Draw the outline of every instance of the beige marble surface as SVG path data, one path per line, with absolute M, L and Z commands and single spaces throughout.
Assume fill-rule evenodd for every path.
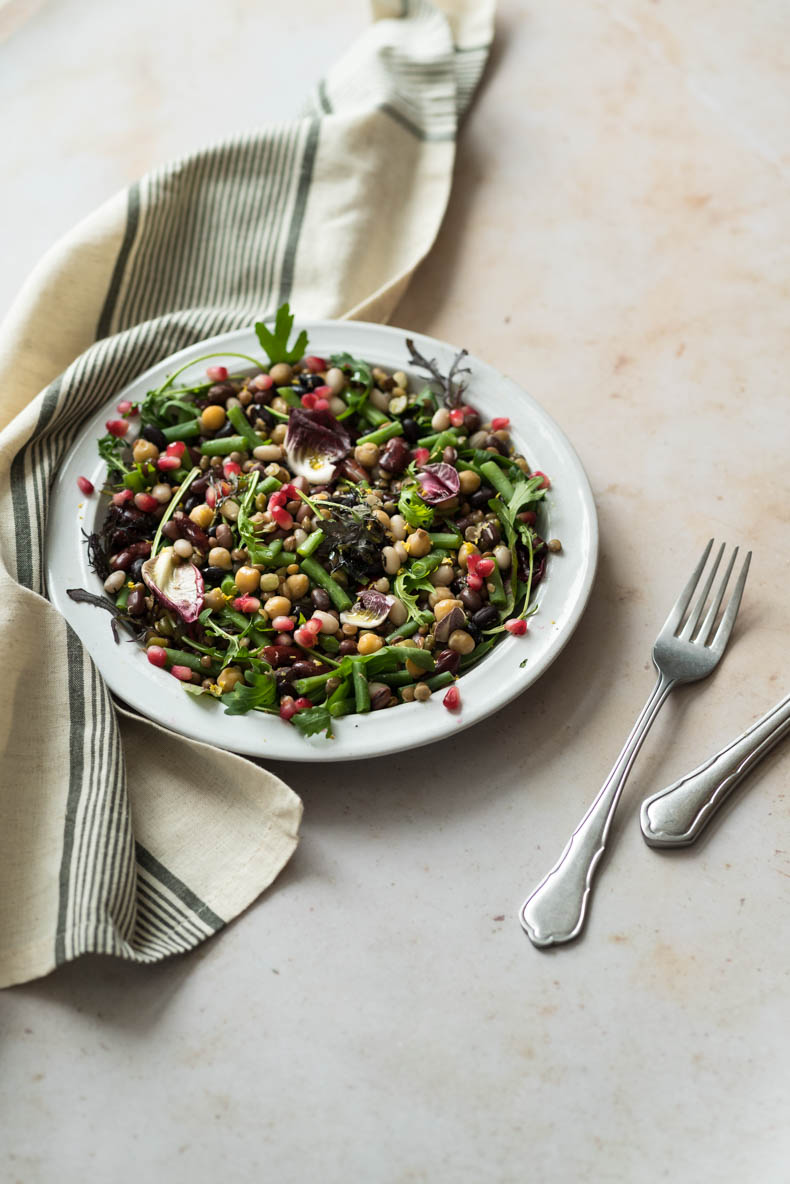
M 194 956 L 149 970 L 89 959 L 0 999 L 4 1046 L 0 1114 L 0 1177 L 13 1181 L 83 1180 L 254 1181 L 724 1181 L 785 1182 L 790 1151 L 787 917 L 790 900 L 789 751 L 776 750 L 696 850 L 663 856 L 645 848 L 637 828 L 638 803 L 756 718 L 789 689 L 790 402 L 787 396 L 790 9 L 774 0 L 749 8 L 708 0 L 564 0 L 552 6 L 501 0 L 496 53 L 462 139 L 455 192 L 438 242 L 393 320 L 467 346 L 523 382 L 573 439 L 595 488 L 602 538 L 599 578 L 577 636 L 543 679 L 512 706 L 451 744 L 361 766 L 277 768 L 306 799 L 303 845 L 266 898 Z M 306 83 L 365 21 L 364 5 L 295 0 L 288 6 L 144 0 L 124 9 L 87 0 L 11 3 L 5 7 L 0 92 L 5 162 L 1 306 L 5 307 L 35 257 L 61 230 L 148 165 L 240 126 L 294 112 Z M 685 571 L 709 535 L 751 546 L 755 558 L 736 635 L 724 664 L 707 683 L 678 692 L 660 716 L 630 781 L 583 941 L 546 955 L 532 950 L 515 920 L 519 901 L 555 858 L 610 764 L 652 684 L 648 650 Z

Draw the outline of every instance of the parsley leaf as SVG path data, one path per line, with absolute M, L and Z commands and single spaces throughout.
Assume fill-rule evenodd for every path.
M 263 322 L 256 322 L 254 327 L 260 343 L 272 364 L 283 362 L 291 364 L 303 357 L 308 343 L 308 335 L 303 329 L 290 349 L 287 342 L 293 326 L 294 318 L 287 301 L 277 311 L 273 333 Z
M 121 459 L 120 454 L 128 447 L 123 438 L 119 438 L 109 432 L 97 441 L 99 456 L 106 462 L 109 480 L 114 472 L 125 476 L 133 471 Z
M 245 682 L 237 682 L 231 693 L 223 696 L 223 703 L 225 707 L 225 714 L 232 715 L 238 715 L 243 714 L 251 710 L 272 707 L 276 697 L 276 681 L 273 673 L 258 673 L 248 672 L 246 677 L 251 680 L 252 686 Z
M 304 737 L 325 732 L 328 738 L 333 738 L 331 726 L 331 714 L 325 705 L 300 710 L 291 718 L 291 722 Z
M 399 512 L 406 520 L 408 524 L 414 527 L 424 527 L 431 524 L 435 513 L 423 500 L 420 496 L 416 486 L 409 486 L 402 490 L 398 503 Z

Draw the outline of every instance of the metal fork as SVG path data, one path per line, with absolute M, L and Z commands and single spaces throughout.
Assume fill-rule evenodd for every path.
M 723 543 L 686 622 L 682 623 L 715 542 L 712 538 L 658 635 L 651 658 L 660 676 L 604 785 L 573 834 L 558 862 L 522 905 L 519 919 L 533 944 L 541 948 L 568 942 L 580 934 L 584 924 L 593 876 L 605 848 L 610 827 L 627 778 L 642 742 L 663 703 L 674 686 L 708 677 L 723 655 L 739 608 L 752 553 L 747 553 L 717 630 L 708 644 L 738 553 L 736 546 L 701 626 L 700 621 L 725 549 Z

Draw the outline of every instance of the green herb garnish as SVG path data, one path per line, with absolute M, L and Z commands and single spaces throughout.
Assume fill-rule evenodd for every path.
M 275 318 L 274 332 L 272 332 L 264 322 L 256 322 L 254 327 L 259 341 L 269 358 L 271 364 L 284 363 L 292 364 L 303 357 L 308 343 L 308 335 L 303 329 L 290 349 L 287 343 L 294 323 L 294 317 L 286 301 L 277 311 Z

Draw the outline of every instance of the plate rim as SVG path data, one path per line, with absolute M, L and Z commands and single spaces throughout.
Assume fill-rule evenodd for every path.
M 575 478 L 574 489 L 583 509 L 579 527 L 583 562 L 565 594 L 573 599 L 564 616 L 561 631 L 540 651 L 534 664 L 519 663 L 497 692 L 495 688 L 486 700 L 469 695 L 472 685 L 488 681 L 487 658 L 459 680 L 459 686 L 468 690 L 459 713 L 445 711 L 437 694 L 428 704 L 401 704 L 393 721 L 390 711 L 342 718 L 333 724 L 336 739 L 304 738 L 290 726 L 270 716 L 226 717 L 215 701 L 179 694 L 177 700 L 164 681 L 159 688 L 178 705 L 173 713 L 142 701 L 151 679 L 130 684 L 121 675 L 119 665 L 103 660 L 113 639 L 109 628 L 90 654 L 109 689 L 129 708 L 186 737 L 250 757 L 307 763 L 361 760 L 419 747 L 448 738 L 490 717 L 536 683 L 569 643 L 587 607 L 597 573 L 599 540 L 597 512 L 590 482 L 576 449 L 554 418 L 522 385 L 479 356 L 468 354 L 469 364 L 482 368 L 478 381 L 490 375 L 510 388 L 506 396 L 521 399 L 554 449 L 561 453 Z M 69 502 L 76 506 L 87 501 L 70 479 L 81 451 L 95 442 L 93 421 L 102 420 L 116 403 L 134 390 L 209 352 L 232 352 L 235 344 L 256 339 L 252 326 L 207 337 L 160 359 L 114 393 L 83 422 L 52 483 L 44 551 L 44 569 L 48 598 L 88 647 L 95 629 L 79 606 L 65 595 L 65 583 L 59 583 L 59 524 L 69 525 Z M 326 334 L 341 336 L 377 334 L 403 347 L 406 336 L 413 339 L 421 352 L 440 357 L 449 351 L 457 355 L 459 347 L 417 331 L 366 321 L 304 318 L 295 324 L 310 336 Z M 88 568 L 84 545 L 78 552 L 82 579 L 97 579 Z M 135 645 L 143 672 L 163 678 L 162 672 L 144 662 L 143 652 Z M 505 647 L 512 651 L 520 639 L 504 640 L 497 648 L 501 663 Z M 105 468 L 97 454 L 91 472 L 99 476 Z M 473 402 L 487 401 L 481 390 L 473 396 Z M 514 436 L 524 436 L 517 423 L 512 422 Z M 245 734 L 255 735 L 253 723 L 259 731 L 255 744 Z M 273 725 L 271 738 L 264 735 L 267 724 Z M 542 630 L 549 622 L 533 618 Z M 374 740 L 383 733 L 393 733 L 389 739 Z M 404 360 L 400 365 L 407 371 L 414 369 Z M 381 358 L 377 364 L 397 365 Z M 228 731 L 228 737 L 216 736 L 218 731 Z

